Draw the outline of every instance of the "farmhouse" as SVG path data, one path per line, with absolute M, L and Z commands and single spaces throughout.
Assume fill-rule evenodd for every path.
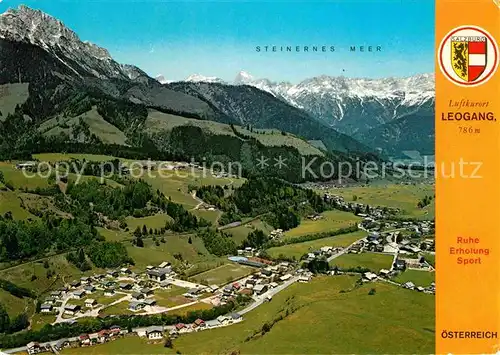
M 129 310 L 134 311 L 138 311 L 144 308 L 145 304 L 141 302 L 137 302 L 133 301 L 129 303 Z
M 62 296 L 62 291 L 55 290 L 57 291 L 52 291 L 50 294 L 50 296 L 54 299 L 56 299 Z
M 54 344 L 54 348 L 59 351 L 60 351 L 66 347 L 70 346 L 69 345 L 69 343 L 68 339 L 60 339 Z
M 394 264 L 394 269 L 403 270 L 406 268 L 406 261 L 402 259 L 397 259 Z
M 146 296 L 149 296 L 153 294 L 153 290 L 152 290 L 148 288 L 143 288 L 139 291 Z
M 145 299 L 145 295 L 141 293 L 137 292 L 135 292 L 132 294 L 132 298 L 136 300 L 141 300 Z
M 73 315 L 77 313 L 77 312 L 81 310 L 81 306 L 77 305 L 66 304 L 66 305 L 64 308 L 64 313 L 69 315 Z
M 181 333 L 185 333 L 189 331 L 189 329 L 186 325 L 182 323 L 177 323 L 175 327 L 175 332 Z
M 45 351 L 45 348 L 40 346 L 40 344 L 36 342 L 31 342 L 27 344 L 27 350 L 28 354 L 36 354 Z
M 73 294 L 73 298 L 78 299 L 80 299 L 84 297 L 86 293 L 84 290 L 77 290 L 79 291 L 74 291 Z
M 383 277 L 387 277 L 390 273 L 390 271 L 386 269 L 381 269 L 379 272 L 379 274 Z
M 220 315 L 222 316 L 217 317 L 217 321 L 222 325 L 226 325 L 229 324 L 230 318 L 226 316 Z
M 302 283 L 306 283 L 310 281 L 311 280 L 311 276 L 309 275 L 301 275 L 298 280 L 298 282 Z
M 374 273 L 370 272 L 365 272 L 363 275 L 363 279 L 367 280 L 368 281 L 372 281 L 376 279 L 377 279 L 378 276 Z
M 115 270 L 108 270 L 107 272 L 107 276 L 112 277 L 117 277 L 119 276 L 119 272 Z
M 89 308 L 95 307 L 94 306 L 98 303 L 93 299 L 86 299 L 85 302 L 85 306 Z
M 241 315 L 238 313 L 232 313 L 231 316 L 232 321 L 235 322 L 241 321 L 242 319 Z
M 120 271 L 120 273 L 125 274 L 131 274 L 132 272 L 130 269 L 126 268 L 121 268 Z
M 25 162 L 16 164 L 16 169 L 20 169 L 19 170 L 28 168 L 32 168 L 36 166 L 36 162 L 34 162 L 28 161 L 30 162 Z
M 71 282 L 70 286 L 73 288 L 76 288 L 80 286 L 81 284 L 82 283 L 78 280 L 74 280 L 76 281 Z
M 45 303 L 41 305 L 40 311 L 43 313 L 49 313 L 53 311 L 53 306 L 54 305 Z
M 151 326 L 153 327 L 149 327 L 146 331 L 146 337 L 151 340 L 164 338 L 163 337 L 163 327 L 155 326 Z
M 403 284 L 404 289 L 405 288 L 413 290 L 415 287 L 415 285 L 411 282 L 409 281 Z
M 198 318 L 193 324 L 193 327 L 196 328 L 205 328 L 206 326 L 205 322 L 201 319 Z
M 90 282 L 90 278 L 85 276 L 80 278 L 81 283 L 82 283 L 86 284 Z
M 151 299 L 148 299 L 144 300 L 144 304 L 147 306 L 155 306 L 156 304 L 156 300 L 149 298 Z
M 120 283 L 119 286 L 120 289 L 125 290 L 131 290 L 132 288 L 132 284 L 126 283 Z
M 170 267 L 171 265 L 171 263 L 166 261 L 164 262 L 162 262 L 159 266 L 160 269 L 164 269 Z
M 115 292 L 115 290 L 111 288 L 107 288 L 104 292 L 104 296 L 108 296 L 109 297 L 114 296 Z
M 90 338 L 88 334 L 84 334 L 79 336 L 80 345 L 83 346 L 88 346 L 92 343 L 91 342 Z
M 263 285 L 259 284 L 259 285 L 254 286 L 253 291 L 258 295 L 262 294 L 268 291 L 268 287 L 267 285 Z
M 148 277 L 152 280 L 158 282 L 164 281 L 169 273 L 170 273 L 170 269 L 163 268 L 161 269 L 148 270 L 147 273 Z
M 91 293 L 95 291 L 97 289 L 92 285 L 87 285 L 84 287 L 84 291 L 88 293 Z

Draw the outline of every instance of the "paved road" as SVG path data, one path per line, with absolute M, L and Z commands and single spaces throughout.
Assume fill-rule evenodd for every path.
M 353 245 L 362 240 L 366 238 L 367 237 L 364 237 L 357 240 L 347 247 L 345 248 L 341 251 L 336 254 L 333 255 L 327 258 L 328 263 L 329 262 L 342 255 L 348 252 L 348 251 Z
M 294 277 L 275 288 L 273 288 L 267 292 L 265 294 L 254 297 L 255 302 L 251 304 L 244 309 L 238 313 L 242 315 L 251 311 L 261 305 L 269 295 L 270 296 L 272 297 L 276 294 L 283 290 L 298 280 L 299 278 L 298 276 L 294 276 Z

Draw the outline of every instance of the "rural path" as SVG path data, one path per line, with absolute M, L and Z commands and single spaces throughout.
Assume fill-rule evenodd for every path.
M 194 207 L 191 210 L 191 211 L 196 210 L 198 210 L 200 206 L 204 204 L 205 202 L 199 198 L 197 197 L 196 192 L 197 191 L 193 191 L 191 194 L 192 198 L 199 203 Z

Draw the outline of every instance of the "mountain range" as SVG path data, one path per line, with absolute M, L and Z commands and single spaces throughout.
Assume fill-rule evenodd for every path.
M 390 155 L 399 155 L 406 150 L 420 150 L 425 154 L 434 154 L 434 125 L 435 83 L 433 74 L 421 74 L 404 78 L 367 79 L 325 76 L 325 75 L 308 79 L 296 84 L 285 82 L 274 82 L 268 79 L 256 79 L 246 71 L 240 71 L 232 82 L 228 82 L 216 77 L 206 77 L 197 73 L 188 77 L 183 81 L 198 83 L 221 83 L 234 86 L 245 85 L 256 87 L 293 106 L 301 109 L 340 132 L 350 135 L 380 152 Z
M 268 92 L 250 85 L 226 85 L 215 79 L 208 83 L 195 76 L 183 83 L 169 83 L 162 77 L 153 78 L 137 67 L 116 62 L 104 48 L 82 40 L 59 20 L 38 10 L 22 6 L 0 14 L 0 157 L 11 158 L 15 155 L 43 151 L 67 151 L 76 149 L 104 153 L 123 154 L 175 159 L 204 158 L 221 161 L 246 160 L 245 169 L 252 173 L 255 159 L 265 153 L 269 156 L 283 155 L 296 162 L 295 166 L 284 172 L 268 171 L 290 180 L 298 180 L 301 157 L 311 155 L 331 160 L 377 159 L 371 148 L 348 135 L 339 132 L 324 122 Z

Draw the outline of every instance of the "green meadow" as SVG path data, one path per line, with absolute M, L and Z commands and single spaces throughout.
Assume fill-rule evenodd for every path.
M 306 235 L 326 232 L 348 227 L 361 221 L 361 218 L 354 215 L 353 213 L 336 210 L 331 210 L 321 213 L 322 218 L 315 221 L 305 218 L 303 218 L 299 226 L 284 233 L 285 238 L 288 239 Z
M 364 252 L 360 254 L 347 253 L 349 254 L 344 254 L 332 260 L 330 263 L 332 267 L 336 266 L 340 269 L 347 269 L 359 267 L 366 268 L 373 272 L 378 273 L 382 269 L 390 269 L 393 259 L 393 255 L 378 253 L 368 252 Z
M 392 279 L 395 280 L 393 281 L 403 284 L 409 281 L 413 282 L 417 286 L 427 287 L 431 285 L 432 282 L 435 282 L 435 272 L 431 272 L 422 270 L 406 270 Z
M 363 231 L 356 231 L 358 232 L 349 233 L 315 240 L 306 242 L 290 244 L 278 247 L 274 247 L 267 250 L 268 253 L 271 257 L 276 258 L 283 256 L 299 260 L 304 254 L 318 250 L 322 247 L 328 246 L 335 247 L 346 247 L 358 240 L 366 237 L 367 233 Z

